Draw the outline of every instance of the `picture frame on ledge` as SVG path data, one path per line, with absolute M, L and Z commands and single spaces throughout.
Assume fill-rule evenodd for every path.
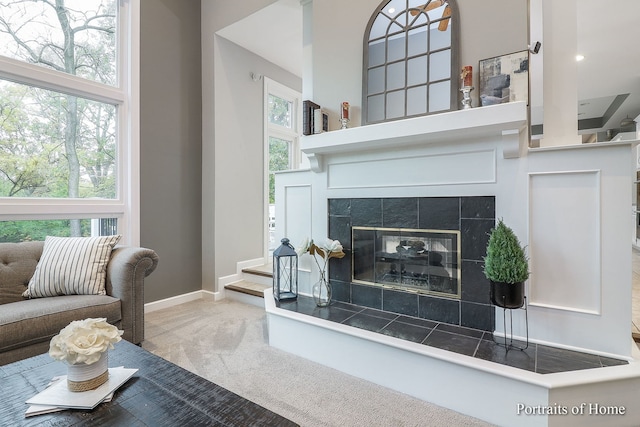
M 479 61 L 479 91 L 480 105 L 483 106 L 520 101 L 526 101 L 528 105 L 529 91 L 529 51 L 525 50 L 500 56 L 484 59 Z

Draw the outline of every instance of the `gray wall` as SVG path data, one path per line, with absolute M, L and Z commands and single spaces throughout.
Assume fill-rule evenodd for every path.
M 201 192 L 202 112 L 201 108 L 200 1 L 164 0 L 141 0 L 140 108 L 141 148 L 140 157 L 141 193 L 141 245 L 156 250 L 160 258 L 158 269 L 147 279 L 145 289 L 145 303 L 201 289 Z

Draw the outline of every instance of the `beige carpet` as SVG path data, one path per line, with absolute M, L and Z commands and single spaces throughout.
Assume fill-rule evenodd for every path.
M 146 314 L 144 348 L 174 363 L 306 427 L 323 426 L 382 426 L 386 427 L 421 426 L 490 426 L 487 423 L 345 374 L 269 346 L 265 312 L 262 308 L 227 300 L 216 302 L 201 300 Z

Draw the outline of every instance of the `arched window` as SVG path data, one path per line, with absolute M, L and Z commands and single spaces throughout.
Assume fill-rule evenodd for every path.
M 459 82 L 458 55 L 459 23 L 457 6 L 454 0 L 385 0 L 376 10 L 368 23 L 364 39 L 363 89 L 363 124 L 368 124 L 436 113 L 456 109 Z

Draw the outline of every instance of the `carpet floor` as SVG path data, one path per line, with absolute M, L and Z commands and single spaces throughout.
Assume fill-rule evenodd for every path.
M 268 330 L 264 309 L 230 300 L 218 301 L 199 300 L 146 314 L 143 348 L 293 421 L 304 427 L 323 427 L 380 426 L 388 427 L 491 426 L 487 423 L 389 389 L 273 348 L 268 345 Z

